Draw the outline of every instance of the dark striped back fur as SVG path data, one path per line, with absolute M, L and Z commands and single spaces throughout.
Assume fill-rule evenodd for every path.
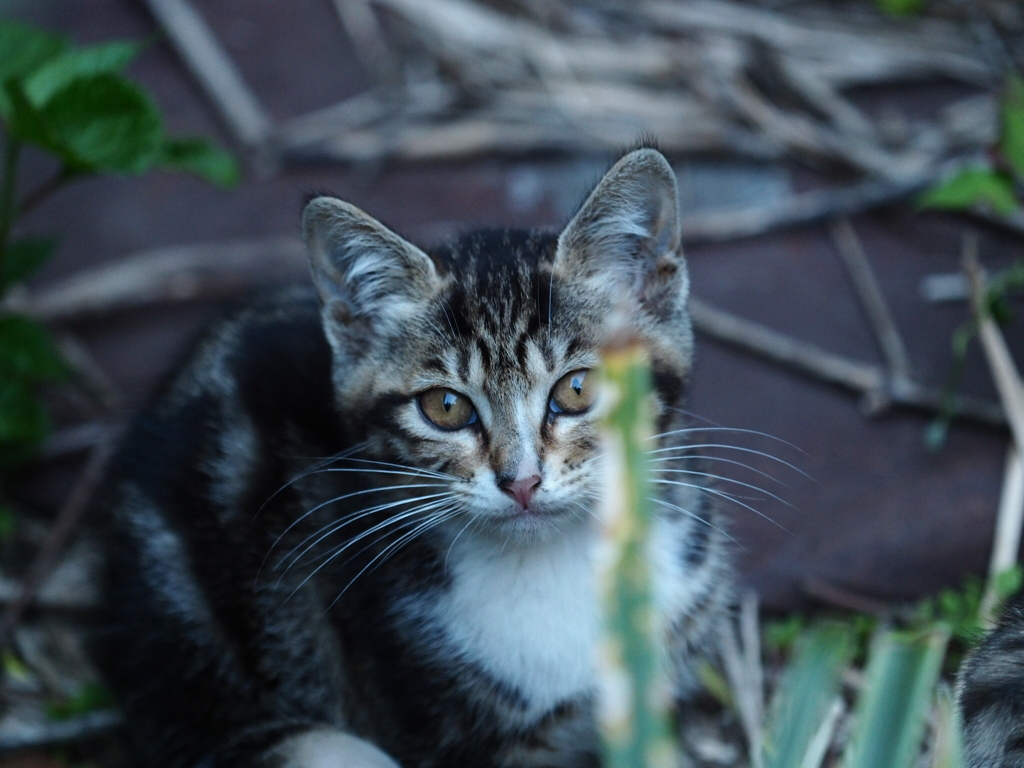
M 628 332 L 644 345 L 654 368 L 659 460 L 651 462 L 660 511 L 651 538 L 657 595 L 674 683 L 681 697 L 694 686 L 692 657 L 704 647 L 730 597 L 722 534 L 686 444 L 680 410 L 692 355 L 686 266 L 681 255 L 674 174 L 660 153 L 642 148 L 616 163 L 561 234 L 501 230 L 472 233 L 439 250 L 422 251 L 348 203 L 325 196 L 308 203 L 303 219 L 315 290 L 291 289 L 256 302 L 215 328 L 130 432 L 105 488 L 101 512 L 109 519 L 108 627 L 101 644 L 105 670 L 123 698 L 132 736 L 147 766 L 222 768 L 241 766 L 458 768 L 595 766 L 598 756 L 593 721 L 593 655 L 599 615 L 588 559 L 602 474 L 598 427 L 602 407 L 591 374 L 611 333 Z

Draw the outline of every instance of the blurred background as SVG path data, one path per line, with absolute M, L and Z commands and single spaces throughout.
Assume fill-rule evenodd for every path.
M 169 133 L 208 136 L 240 158 L 243 177 L 228 189 L 169 172 L 86 178 L 46 198 L 17 220 L 15 234 L 56 236 L 58 245 L 49 262 L 6 298 L 6 306 L 45 321 L 74 368 L 73 384 L 46 390 L 54 427 L 38 457 L 5 486 L 18 515 L 0 595 L 8 609 L 0 629 L 44 659 L 55 637 L 17 619 L 73 615 L 91 604 L 87 547 L 76 544 L 77 512 L 111 436 L 147 399 L 203 326 L 254 288 L 306 278 L 297 225 L 305 194 L 328 189 L 425 246 L 481 224 L 559 228 L 614 158 L 644 136 L 656 140 L 678 172 L 699 342 L 690 406 L 710 454 L 726 459 L 714 470 L 742 483 L 728 506 L 741 576 L 772 612 L 916 599 L 986 571 L 1010 438 L 1003 409 L 977 341 L 968 346 L 959 391 L 966 399 L 945 433 L 934 424 L 953 367 L 953 333 L 972 316 L 961 257 L 974 247 L 989 273 L 999 274 L 1024 258 L 1019 174 L 1007 136 L 1015 130 L 1013 73 L 1024 69 L 1024 8 L 1013 0 L 644 0 L 306 0 L 3 0 L 0 15 L 62 33 L 80 46 L 125 38 L 149 41 L 125 73 L 154 97 Z M 60 169 L 43 152 L 24 155 L 18 185 L 31 191 Z M 949 185 L 968 168 L 1000 178 L 1011 200 Z M 1017 359 L 1024 348 L 1019 323 L 1004 328 Z

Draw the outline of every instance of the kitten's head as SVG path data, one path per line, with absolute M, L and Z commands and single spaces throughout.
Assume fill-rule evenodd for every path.
M 477 232 L 430 253 L 415 247 L 351 204 L 326 196 L 311 200 L 304 213 L 304 229 L 327 337 L 334 352 L 334 378 L 340 410 L 349 427 L 368 441 L 376 458 L 446 474 L 452 508 L 507 538 L 531 540 L 587 518 L 599 489 L 597 453 L 601 403 L 597 401 L 594 371 L 612 334 L 628 333 L 644 343 L 653 365 L 658 409 L 678 403 L 691 360 L 692 338 L 686 306 L 688 279 L 681 252 L 675 177 L 666 160 L 654 150 L 642 148 L 625 156 L 609 171 L 560 235 L 513 231 Z

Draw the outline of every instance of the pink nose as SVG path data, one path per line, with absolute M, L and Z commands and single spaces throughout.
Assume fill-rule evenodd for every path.
M 534 474 L 529 476 L 515 479 L 510 481 L 501 481 L 500 486 L 503 491 L 515 499 L 524 510 L 528 509 L 531 500 L 537 487 L 541 484 L 541 479 L 539 475 Z

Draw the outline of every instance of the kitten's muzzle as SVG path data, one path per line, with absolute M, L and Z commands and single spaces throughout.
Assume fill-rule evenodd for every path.
M 514 499 L 520 506 L 524 510 L 529 509 L 530 503 L 536 490 L 541 485 L 541 477 L 535 473 L 529 476 L 517 478 L 510 480 L 503 480 L 498 483 L 501 490 Z

